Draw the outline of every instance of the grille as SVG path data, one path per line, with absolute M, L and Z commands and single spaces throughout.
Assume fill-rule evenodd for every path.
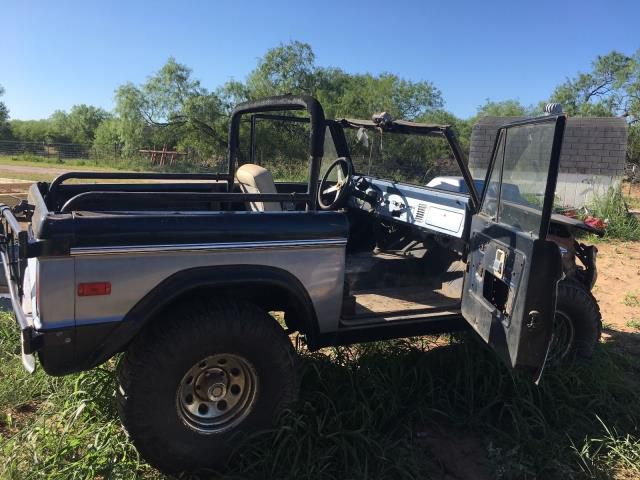
M 426 207 L 425 204 L 419 204 L 415 217 L 415 222 L 418 223 L 422 223 L 424 219 L 425 211 Z

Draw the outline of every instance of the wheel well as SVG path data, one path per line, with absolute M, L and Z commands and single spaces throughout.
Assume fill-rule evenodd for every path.
M 190 304 L 205 299 L 219 299 L 224 302 L 236 300 L 251 302 L 267 312 L 278 311 L 284 312 L 284 321 L 288 330 L 309 333 L 306 327 L 311 319 L 305 318 L 307 314 L 296 295 L 282 286 L 260 282 L 247 281 L 242 283 L 241 289 L 236 285 L 206 285 L 195 287 L 179 295 L 157 312 L 154 316 L 161 315 L 168 309 L 180 303 Z
M 82 364 L 80 370 L 90 368 L 104 362 L 115 354 L 126 349 L 131 342 L 145 327 L 159 318 L 171 307 L 175 306 L 177 302 L 197 302 L 205 299 L 220 298 L 223 302 L 231 299 L 251 301 L 267 311 L 284 311 L 286 328 L 304 333 L 309 342 L 314 342 L 319 334 L 318 325 L 314 307 L 306 290 L 300 281 L 289 272 L 274 267 L 247 265 L 226 265 L 228 266 L 202 267 L 181 271 L 167 278 L 153 289 L 131 309 L 117 327 L 92 353 Z

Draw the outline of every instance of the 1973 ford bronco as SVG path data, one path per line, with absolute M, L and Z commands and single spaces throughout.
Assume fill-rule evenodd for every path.
M 590 356 L 600 334 L 600 314 L 590 290 L 595 280 L 595 250 L 574 240 L 574 229 L 594 230 L 581 222 L 552 214 L 565 117 L 557 114 L 506 125 L 498 133 L 486 179 L 473 179 L 451 127 L 400 121 L 382 113 L 371 120 L 326 120 L 320 103 L 308 96 L 280 96 L 238 105 L 230 119 L 228 159 L 223 172 L 202 174 L 118 173 L 65 173 L 50 183 L 33 184 L 27 202 L 13 208 L 2 206 L 1 256 L 15 314 L 22 336 L 23 364 L 32 372 L 36 354 L 46 373 L 60 375 L 93 368 L 122 351 L 116 396 L 122 421 L 136 447 L 150 463 L 166 472 L 194 471 L 223 464 L 240 436 L 269 426 L 279 411 L 297 396 L 296 354 L 288 335 L 298 331 L 310 349 L 351 343 L 454 331 L 469 326 L 510 366 L 537 381 L 545 364 L 572 356 Z M 289 171 L 274 161 L 290 161 Z M 123 179 L 143 181 L 118 184 Z

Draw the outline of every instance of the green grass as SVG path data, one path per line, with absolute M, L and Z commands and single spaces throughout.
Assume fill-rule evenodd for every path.
M 640 320 L 634 319 L 633 319 L 626 322 L 626 326 L 633 329 L 640 330 Z
M 371 344 L 302 355 L 302 385 L 300 401 L 282 416 L 275 430 L 258 434 L 234 455 L 228 469 L 211 478 L 250 479 L 439 478 L 440 464 L 421 437 L 421 432 L 433 431 L 436 424 L 480 439 L 490 478 L 507 479 L 546 478 L 637 478 L 640 454 L 638 423 L 640 419 L 638 375 L 640 368 L 636 360 L 619 355 L 609 345 L 601 345 L 591 363 L 547 372 L 540 387 L 513 375 L 496 360 L 495 356 L 470 336 L 432 349 L 427 341 L 396 341 Z M 0 314 L 0 457 L 0 479 L 66 478 L 82 479 L 105 478 L 164 478 L 141 460 L 120 428 L 113 400 L 115 361 L 93 371 L 57 379 L 46 376 L 41 370 L 31 377 L 21 370 L 16 329 L 7 313 Z
M 596 195 L 588 210 L 590 215 L 603 219 L 608 225 L 605 231 L 604 240 L 614 239 L 628 241 L 640 241 L 640 221 L 628 212 L 627 201 L 620 186 L 617 187 L 610 187 L 606 193 L 602 195 Z
M 197 172 L 211 173 L 216 171 L 213 166 L 201 165 L 180 165 L 172 167 L 168 166 L 153 166 L 143 159 L 116 159 L 111 161 L 78 159 L 66 159 L 61 163 L 52 158 L 41 157 L 32 155 L 8 156 L 0 156 L 0 177 L 22 180 L 39 181 L 50 181 L 59 175 L 58 170 L 51 172 L 45 170 L 49 167 L 66 171 L 108 171 L 159 172 L 176 172 L 180 173 Z M 3 168 L 5 166 L 14 166 L 35 167 L 39 170 L 27 171 L 16 171 Z M 123 182 L 130 182 L 129 179 Z
M 55 173 L 28 172 L 30 173 L 8 171 L 3 169 L 0 163 L 0 178 L 7 178 L 13 180 L 27 180 L 31 182 L 49 182 L 59 175 Z M 29 185 L 29 184 L 24 185 L 26 191 Z
M 639 307 L 640 305 L 640 299 L 638 295 L 638 294 L 630 292 L 627 292 L 624 297 L 623 302 L 626 306 L 635 307 Z
M 640 196 L 635 196 L 632 188 L 634 185 L 625 180 L 621 186 L 622 190 L 625 195 L 625 199 L 630 209 L 640 209 Z M 636 188 L 639 184 L 635 184 Z
M 106 478 L 131 478 L 138 475 L 144 478 L 163 478 L 143 463 L 122 432 L 113 401 L 114 381 L 114 362 L 88 373 L 58 378 L 48 376 L 39 368 L 34 375 L 28 375 L 21 367 L 18 330 L 9 314 L 3 311 L 0 315 L 0 431 L 0 479 L 60 478 L 91 479 L 102 476 Z
M 68 170 L 109 171 L 123 170 L 132 171 L 175 172 L 184 173 L 193 172 L 216 173 L 216 167 L 212 165 L 206 165 L 182 164 L 174 166 L 153 166 L 149 164 L 148 160 L 140 158 L 126 159 L 103 159 L 99 160 L 79 159 L 67 159 L 60 161 L 54 158 L 49 158 L 32 155 L 4 156 L 0 155 L 0 177 L 4 176 L 20 180 L 49 181 L 56 177 L 57 173 L 23 172 L 8 171 L 2 168 L 4 165 L 34 167 L 53 167 Z M 289 162 L 285 160 L 279 160 L 265 166 L 270 170 L 275 181 L 288 182 L 306 182 L 308 178 L 308 162 Z
M 33 155 L 13 155 L 11 156 L 0 156 L 0 164 L 7 165 L 30 166 L 46 166 L 62 168 L 68 168 L 72 167 L 81 170 L 108 170 L 121 169 L 142 168 L 144 164 L 141 160 L 113 159 L 96 160 L 86 159 L 65 159 L 61 160 Z
M 205 164 L 200 164 L 181 162 L 173 166 L 166 165 L 162 166 L 156 165 L 151 165 L 148 159 L 141 157 L 134 157 L 130 158 L 120 157 L 106 157 L 98 159 L 64 159 L 50 158 L 26 154 L 24 155 L 0 155 L 0 165 L 39 166 L 45 167 L 46 166 L 68 169 L 89 170 L 105 170 L 109 171 L 116 170 L 145 171 L 172 172 L 216 172 L 216 166 Z
M 121 170 L 136 171 L 175 172 L 184 173 L 193 172 L 216 173 L 216 166 L 203 164 L 202 165 L 184 164 L 163 167 L 150 165 L 148 160 L 142 158 L 124 159 L 123 158 L 94 160 L 84 159 L 67 159 L 60 161 L 54 158 L 49 158 L 32 155 L 0 156 L 0 176 L 22 180 L 49 181 L 58 176 L 54 173 L 18 172 L 3 170 L 3 165 L 34 167 L 53 167 L 68 170 L 108 171 Z M 308 178 L 308 162 L 292 162 L 284 160 L 279 160 L 265 166 L 270 170 L 275 181 L 290 182 L 306 182 Z
M 625 198 L 630 209 L 640 209 L 640 198 L 626 196 Z

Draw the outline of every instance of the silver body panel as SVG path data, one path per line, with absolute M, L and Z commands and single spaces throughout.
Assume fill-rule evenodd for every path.
M 31 303 L 34 314 L 34 326 L 38 329 L 45 329 L 70 327 L 75 325 L 75 292 L 76 288 L 75 275 L 75 265 L 73 259 L 68 257 L 51 257 L 28 262 L 27 272 L 32 284 L 31 293 Z
M 69 257 L 50 258 L 36 261 L 40 284 L 46 286 L 39 291 L 38 329 L 50 329 L 120 321 L 147 294 L 165 279 L 181 271 L 194 268 L 236 265 L 251 265 L 272 267 L 284 270 L 296 277 L 305 288 L 313 304 L 321 332 L 337 331 L 343 291 L 346 239 L 326 239 L 309 241 L 263 242 L 256 244 L 245 242 L 231 244 L 139 246 L 74 249 Z M 111 295 L 77 297 L 76 285 L 86 282 L 111 282 Z
M 312 302 L 318 322 L 319 331 L 323 333 L 337 330 L 342 302 L 346 238 L 329 238 L 314 240 L 298 240 L 201 244 L 136 245 L 72 248 L 70 256 L 31 259 L 27 268 L 30 281 L 31 303 L 34 314 L 34 325 L 39 330 L 75 327 L 108 322 L 120 322 L 136 304 L 165 279 L 181 271 L 194 268 L 236 265 L 266 266 L 282 269 L 297 278 L 306 290 Z M 41 225 L 50 214 L 35 184 L 29 191 L 29 202 L 35 206 L 32 224 L 34 232 L 40 231 Z M 77 284 L 87 282 L 111 282 L 110 295 L 81 297 L 77 295 Z M 208 212 L 213 216 L 219 212 Z

